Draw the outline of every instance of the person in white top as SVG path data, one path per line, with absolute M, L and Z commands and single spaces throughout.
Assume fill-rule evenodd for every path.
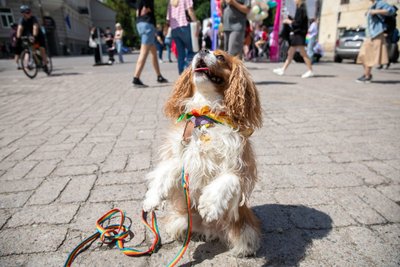
M 120 23 L 116 23 L 115 28 L 116 28 L 114 36 L 114 42 L 117 52 L 119 60 L 119 63 L 124 63 L 123 56 L 122 45 L 123 47 L 123 39 L 122 41 L 123 36 L 123 32 L 124 32 Z
M 313 18 L 309 20 L 311 23 L 308 29 L 308 34 L 307 32 L 308 37 L 307 52 L 308 57 L 312 60 L 314 52 L 313 49 L 315 45 L 318 33 L 318 18 Z

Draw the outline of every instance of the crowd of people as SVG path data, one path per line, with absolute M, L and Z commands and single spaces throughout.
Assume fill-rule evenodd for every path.
M 157 82 L 164 83 L 169 81 L 161 75 L 160 63 L 177 61 L 178 74 L 181 74 L 190 63 L 196 51 L 196 47 L 212 49 L 213 32 L 210 20 L 202 30 L 193 8 L 193 0 L 169 0 L 166 15 L 166 25 L 156 24 L 154 9 L 154 0 L 137 0 L 136 5 L 136 27 L 140 40 L 140 48 L 139 55 L 133 75 L 132 83 L 136 87 L 147 87 L 140 78 L 149 53 L 151 54 L 153 67 L 157 77 Z M 247 61 L 257 61 L 270 58 L 270 49 L 274 41 L 272 28 L 260 22 L 252 22 L 248 20 L 247 16 L 251 9 L 251 0 L 221 0 L 222 19 L 218 35 L 219 47 L 231 54 L 239 57 Z M 287 55 L 282 67 L 273 69 L 273 74 L 284 75 L 293 60 L 305 63 L 307 71 L 300 77 L 309 78 L 314 76 L 313 63 L 318 62 L 324 53 L 321 45 L 318 41 L 318 18 L 308 18 L 305 0 L 293 0 L 296 6 L 296 11 L 294 17 L 286 16 L 283 21 L 283 26 L 279 36 L 279 44 L 287 43 Z M 389 65 L 388 49 L 390 55 L 392 47 L 385 44 L 392 42 L 393 36 L 388 34 L 388 28 L 385 24 L 385 17 L 392 16 L 397 11 L 383 0 L 370 0 L 371 5 L 366 14 L 367 35 L 356 61 L 364 66 L 364 74 L 356 81 L 361 82 L 370 82 L 372 78 L 372 66 L 378 66 Z M 118 63 L 124 63 L 124 31 L 121 24 L 117 23 L 113 32 L 109 26 L 104 30 L 93 26 L 90 31 L 89 46 L 94 50 L 94 65 L 115 64 L 114 56 L 118 54 Z M 20 6 L 21 18 L 17 24 L 12 25 L 11 34 L 11 48 L 15 55 L 16 68 L 21 68 L 19 57 L 21 50 L 21 37 L 28 35 L 32 43 L 36 43 L 43 59 L 43 67 L 45 71 L 47 58 L 45 48 L 44 35 L 40 29 L 38 19 L 32 15 L 31 9 L 26 5 Z M 105 45 L 108 56 L 107 62 L 103 64 L 102 59 L 103 44 Z M 166 59 L 162 56 L 166 50 Z M 171 58 L 174 53 L 176 59 Z

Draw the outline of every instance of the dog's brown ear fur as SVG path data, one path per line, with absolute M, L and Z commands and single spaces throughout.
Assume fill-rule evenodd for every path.
M 168 99 L 164 108 L 164 113 L 165 111 L 166 116 L 172 119 L 177 119 L 184 111 L 184 100 L 185 100 L 193 96 L 194 92 L 194 86 L 192 76 L 192 68 L 188 66 L 181 75 L 175 84 L 174 88 L 171 95 Z
M 238 125 L 240 129 L 252 129 L 262 127 L 262 111 L 257 89 L 249 73 L 243 64 L 241 60 L 237 58 L 233 58 L 232 71 L 229 80 L 229 88 L 225 91 L 224 100 L 228 113 Z

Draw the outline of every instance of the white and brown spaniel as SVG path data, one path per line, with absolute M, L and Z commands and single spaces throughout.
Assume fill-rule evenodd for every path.
M 189 184 L 193 225 L 192 232 L 206 240 L 219 239 L 227 244 L 235 256 L 253 256 L 259 247 L 260 239 L 260 223 L 248 205 L 248 201 L 257 179 L 256 164 L 249 137 L 255 128 L 262 127 L 262 113 L 257 90 L 247 70 L 240 59 L 233 57 L 222 51 L 214 51 L 202 50 L 194 57 L 191 67 L 187 68 L 176 83 L 173 91 L 165 106 L 165 114 L 174 121 L 179 120 L 169 132 L 161 150 L 161 162 L 146 176 L 149 182 L 143 205 L 144 211 L 153 211 L 165 200 L 170 211 L 167 220 L 166 231 L 173 237 L 180 240 L 184 239 L 187 227 L 187 215 L 186 204 L 181 183 L 182 167 L 189 176 Z

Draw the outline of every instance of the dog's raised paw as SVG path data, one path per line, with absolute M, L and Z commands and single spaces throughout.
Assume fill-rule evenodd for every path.
M 161 201 L 161 199 L 157 197 L 152 196 L 150 197 L 146 197 L 144 201 L 143 202 L 143 209 L 145 212 L 149 212 L 154 210 L 160 205 Z
M 219 219 L 223 215 L 224 211 L 218 204 L 217 201 L 216 201 L 211 198 L 209 198 L 203 194 L 200 198 L 199 200 L 199 204 L 198 209 L 200 216 L 207 222 L 211 222 Z

